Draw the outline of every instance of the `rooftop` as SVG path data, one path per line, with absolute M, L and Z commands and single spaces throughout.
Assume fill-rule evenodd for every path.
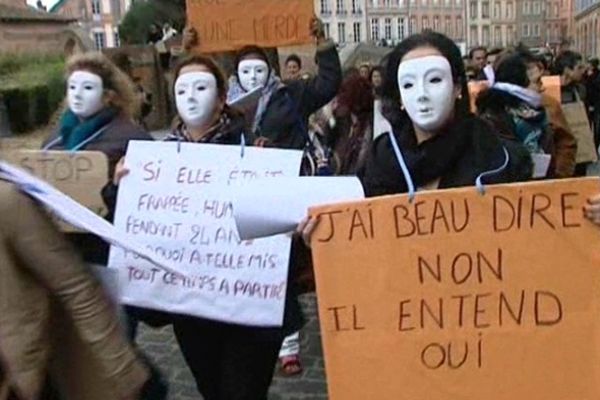
M 30 7 L 24 8 L 0 3 L 0 21 L 7 21 L 18 22 L 31 21 L 40 22 L 44 21 L 53 22 L 69 23 L 75 21 L 75 19 L 56 15 L 38 10 Z

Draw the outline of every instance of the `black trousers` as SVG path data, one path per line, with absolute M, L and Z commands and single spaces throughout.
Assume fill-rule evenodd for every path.
M 190 318 L 183 318 L 174 323 L 174 331 L 182 353 L 196 381 L 197 387 L 205 400 L 266 400 L 269 387 L 271 383 L 280 348 L 284 339 L 283 335 L 261 335 L 251 328 L 234 326 Z

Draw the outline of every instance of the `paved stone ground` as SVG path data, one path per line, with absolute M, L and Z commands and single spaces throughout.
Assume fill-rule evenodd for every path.
M 327 400 L 325 377 L 318 318 L 317 319 L 316 300 L 314 295 L 302 296 L 301 303 L 306 315 L 307 323 L 301 334 L 301 355 L 304 368 L 304 373 L 296 377 L 284 377 L 276 373 L 269 395 L 269 400 Z M 163 372 L 170 384 L 170 391 L 169 400 L 197 400 L 201 399 L 195 387 L 192 376 L 184 362 L 170 327 L 159 330 L 141 327 L 138 343 L 141 347 Z

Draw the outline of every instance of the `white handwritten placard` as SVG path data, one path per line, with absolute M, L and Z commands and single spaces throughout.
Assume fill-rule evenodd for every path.
M 236 187 L 253 180 L 298 175 L 302 155 L 301 151 L 257 148 L 242 149 L 238 146 L 159 142 L 130 142 L 125 163 L 131 172 L 121 181 L 114 225 L 126 235 L 144 244 L 151 250 L 169 260 L 181 275 L 164 272 L 130 252 L 117 248 L 111 248 L 109 266 L 119 269 L 122 303 L 250 326 L 282 326 L 291 242 L 289 236 L 281 235 L 253 241 L 240 241 L 235 225 L 231 200 Z

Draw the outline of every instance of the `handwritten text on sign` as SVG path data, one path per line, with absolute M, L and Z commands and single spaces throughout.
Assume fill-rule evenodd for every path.
M 0 157 L 12 164 L 26 170 L 37 177 L 45 181 L 57 189 L 100 216 L 106 216 L 108 210 L 102 198 L 101 191 L 108 182 L 108 160 L 105 154 L 95 151 L 83 151 L 79 152 L 57 151 L 25 150 L 21 149 L 0 152 Z M 61 224 L 61 230 L 72 231 L 76 229 L 67 224 Z
M 600 391 L 598 325 L 600 269 L 597 246 L 600 230 L 583 218 L 582 205 L 600 186 L 597 178 L 489 187 L 484 197 L 473 188 L 420 193 L 412 203 L 404 195 L 320 208 L 312 211 L 321 215 L 321 221 L 312 241 L 330 396 L 331 400 L 376 399 L 449 399 L 478 400 L 540 399 L 551 400 L 595 398 Z
M 281 176 L 297 176 L 302 152 L 276 149 L 247 148 L 242 158 L 239 146 L 192 144 L 182 144 L 178 153 L 178 143 L 130 142 L 125 162 L 131 171 L 120 186 L 115 222 L 116 227 L 171 262 L 184 277 L 164 272 L 137 258 L 133 254 L 117 248 L 111 249 L 110 266 L 120 268 L 120 282 L 125 282 L 122 295 L 124 303 L 246 325 L 265 326 L 280 326 L 282 322 L 286 291 L 290 248 L 290 237 L 280 236 L 252 241 L 240 241 L 233 218 L 232 195 L 236 186 L 252 180 Z
M 187 0 L 187 13 L 189 22 L 196 28 L 199 36 L 201 49 L 205 52 L 214 52 L 238 49 L 247 45 L 255 45 L 266 47 L 288 46 L 298 44 L 311 43 L 309 32 L 309 22 L 314 13 L 313 0 Z

